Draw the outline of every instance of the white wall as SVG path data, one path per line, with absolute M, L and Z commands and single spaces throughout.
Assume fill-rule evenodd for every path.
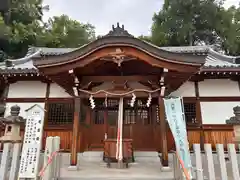
M 20 108 L 20 114 L 18 114 L 24 118 L 28 118 L 27 117 L 25 110 L 26 110 L 36 104 L 40 105 L 43 109 L 45 105 L 45 103 L 14 103 L 10 102 L 12 103 L 7 103 L 6 106 L 5 117 L 10 115 L 10 108 L 15 105 L 18 105 Z
M 200 97 L 229 97 L 240 96 L 240 91 L 237 83 L 238 82 L 227 79 L 206 79 L 206 80 L 199 82 L 199 93 Z M 240 102 L 228 102 L 224 101 L 226 102 L 201 102 L 201 108 L 202 118 L 203 124 L 226 124 L 226 120 L 233 116 L 234 116 L 233 111 L 233 107 L 240 105 Z
M 70 95 L 61 87 L 57 84 L 55 83 L 51 83 L 50 86 L 50 92 L 49 97 L 52 98 L 64 98 L 71 97 L 71 95 Z
M 235 81 L 234 81 L 227 79 L 206 79 L 206 80 L 199 82 L 199 95 L 205 97 L 209 97 L 232 96 L 240 96 L 240 91 L 238 85 L 239 84 Z
M 18 81 L 18 82 L 11 84 L 10 83 L 8 95 L 7 97 L 10 98 L 44 98 L 46 95 L 46 83 L 43 83 L 39 81 Z
M 230 80 L 226 79 L 206 79 L 206 80 L 199 82 L 199 93 L 200 97 L 218 97 L 229 96 L 227 97 L 234 96 L 240 96 L 240 91 L 238 85 L 239 84 L 235 81 Z M 201 102 L 201 108 L 203 124 L 225 124 L 226 120 L 233 116 L 233 107 L 240 105 L 240 102 Z M 194 82 L 186 82 L 178 89 L 172 93 L 170 94 L 174 96 L 189 97 L 195 97 L 195 91 Z
M 203 124 L 226 124 L 226 120 L 233 116 L 234 116 L 233 111 L 233 107 L 240 105 L 240 102 L 201 102 L 201 106 L 202 120 Z
M 8 98 L 43 98 L 46 96 L 46 92 L 47 84 L 39 81 L 18 81 L 18 82 L 11 84 L 10 83 L 9 89 Z M 54 98 L 62 98 L 71 97 L 64 89 L 55 83 L 51 83 L 50 86 L 50 93 L 49 97 Z
M 190 81 L 186 82 L 175 91 L 170 94 L 174 96 L 189 97 L 195 97 L 195 89 L 194 82 L 188 82 Z

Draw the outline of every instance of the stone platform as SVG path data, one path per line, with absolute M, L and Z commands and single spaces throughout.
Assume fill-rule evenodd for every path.
M 61 154 L 61 163 L 62 165 L 60 169 L 59 179 L 64 180 L 75 180 L 79 179 L 83 180 L 100 179 L 100 180 L 107 179 L 112 179 L 119 180 L 117 179 L 145 180 L 143 179 L 150 180 L 173 180 L 173 171 L 165 172 L 161 171 L 161 166 L 159 158 L 157 153 L 153 152 L 135 152 L 135 163 L 130 163 L 128 169 L 107 168 L 107 164 L 102 161 L 102 152 L 86 152 L 78 155 L 79 165 L 77 170 L 69 169 L 69 164 L 70 158 L 69 154 Z

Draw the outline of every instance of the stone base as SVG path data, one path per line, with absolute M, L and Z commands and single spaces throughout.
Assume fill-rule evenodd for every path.
M 233 139 L 233 142 L 236 143 L 240 144 L 240 137 L 239 136 L 235 136 Z
M 169 172 L 173 170 L 168 166 L 162 166 L 161 169 L 161 171 L 165 172 Z
M 109 168 L 122 169 L 127 169 L 128 168 L 128 164 L 123 162 L 119 163 L 115 162 L 117 163 L 111 163 L 108 165 L 106 166 Z
M 79 169 L 79 167 L 77 166 L 69 166 L 68 169 L 68 171 L 78 171 Z

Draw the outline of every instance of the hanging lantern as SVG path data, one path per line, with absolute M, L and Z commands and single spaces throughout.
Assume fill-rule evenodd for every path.
M 146 106 L 149 107 L 150 107 L 151 102 L 152 98 L 151 94 L 149 94 L 149 95 Z
M 95 108 L 95 104 L 92 94 L 89 99 L 90 101 L 91 108 L 94 109 Z
M 134 105 L 136 98 L 136 96 L 133 92 L 132 94 L 132 98 L 130 104 L 131 107 L 134 107 Z

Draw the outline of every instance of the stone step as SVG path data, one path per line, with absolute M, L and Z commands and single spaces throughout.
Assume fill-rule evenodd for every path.
M 117 178 L 113 177 L 101 178 L 97 177 L 93 178 L 89 178 L 85 177 L 87 178 L 81 178 L 81 180 L 174 180 L 174 178 L 167 178 L 161 177 L 151 178 L 153 177 L 147 178 L 149 177 L 141 178 L 131 178 L 127 177 L 123 178 Z M 79 180 L 79 178 L 58 178 L 58 180 Z
M 104 147 L 104 144 L 92 144 L 89 146 L 89 150 L 92 151 L 103 151 Z
M 72 169 L 71 171 L 68 167 L 68 169 L 65 168 L 61 169 L 58 180 L 75 180 L 79 179 L 84 180 L 109 180 L 115 180 L 147 180 L 174 180 L 173 178 L 174 176 L 172 171 L 162 171 L 155 166 L 151 166 L 147 165 L 145 166 L 137 164 L 132 164 L 130 168 L 126 169 L 106 168 L 106 166 L 103 162 L 102 164 L 98 164 L 97 166 L 92 165 L 83 167 L 77 170 Z M 88 168 L 91 167 L 93 168 Z

